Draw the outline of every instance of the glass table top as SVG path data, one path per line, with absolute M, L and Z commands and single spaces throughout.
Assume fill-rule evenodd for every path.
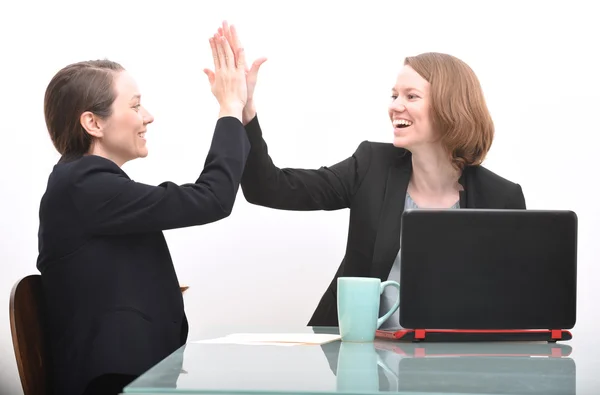
M 123 390 L 125 394 L 269 394 L 376 394 L 381 393 L 426 394 L 600 394 L 600 344 L 594 335 L 581 339 L 575 336 L 572 341 L 555 343 L 413 343 L 383 339 L 370 343 L 349 343 L 338 341 L 320 345 L 298 345 L 292 346 L 195 343 L 191 341 L 144 374 Z M 286 333 L 324 333 L 337 334 L 337 328 L 307 328 L 295 329 Z M 239 330 L 225 331 L 204 338 L 214 338 L 233 333 L 249 333 L 253 330 Z M 262 329 L 256 333 L 277 332 Z M 576 353 L 578 343 L 584 352 Z

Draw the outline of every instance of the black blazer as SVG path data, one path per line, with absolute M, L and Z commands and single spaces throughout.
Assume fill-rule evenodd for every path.
M 242 189 L 247 202 L 276 209 L 295 210 L 333 210 L 350 208 L 349 230 L 345 254 L 340 266 L 308 324 L 312 326 L 338 326 L 336 300 L 337 276 L 374 277 L 386 281 L 399 249 L 401 220 L 406 193 L 412 170 L 411 154 L 407 150 L 382 143 L 362 142 L 352 156 L 330 167 L 322 167 L 316 170 L 277 168 L 269 156 L 257 117 L 245 126 L 252 146 L 242 180 Z M 465 167 L 459 181 L 464 190 L 460 194 L 460 208 L 525 209 L 525 200 L 520 186 L 503 178 L 480 166 Z
M 62 159 L 53 169 L 40 207 L 39 252 L 37 266 L 41 273 L 45 294 L 56 395 L 80 395 L 89 381 L 97 376 L 108 373 L 140 375 L 184 344 L 188 331 L 182 296 L 163 230 L 206 224 L 225 218 L 231 213 L 250 146 L 242 123 L 234 117 L 224 117 L 217 121 L 211 146 L 202 172 L 196 182 L 179 186 L 169 181 L 154 187 L 133 181 L 113 161 L 97 156 L 85 156 L 70 160 Z

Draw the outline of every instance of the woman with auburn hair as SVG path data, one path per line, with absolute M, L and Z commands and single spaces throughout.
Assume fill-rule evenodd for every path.
M 520 185 L 505 179 L 481 166 L 494 138 L 494 126 L 486 105 L 480 84 L 472 69 L 464 62 L 450 55 L 439 53 L 425 53 L 406 58 L 393 87 L 388 110 L 392 133 L 392 143 L 362 142 L 352 156 L 334 165 L 312 170 L 287 168 L 281 169 L 273 164 L 256 115 L 253 96 L 260 60 L 247 71 L 248 98 L 243 114 L 243 122 L 252 145 L 241 184 L 246 201 L 254 204 L 283 210 L 327 210 L 350 209 L 349 231 L 345 255 L 334 277 L 309 322 L 309 326 L 337 326 L 336 279 L 341 276 L 374 277 L 398 280 L 400 275 L 400 242 L 401 214 L 408 208 L 451 208 L 526 209 L 525 200 Z M 398 297 L 389 286 L 382 297 L 381 312 L 387 312 Z M 218 33 L 227 37 L 233 48 L 241 47 L 236 32 L 225 24 Z M 381 326 L 388 329 L 400 327 L 398 311 Z

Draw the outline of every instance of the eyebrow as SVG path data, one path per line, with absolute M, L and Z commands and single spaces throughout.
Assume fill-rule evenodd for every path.
M 416 88 L 412 87 L 405 87 L 402 89 L 398 89 L 395 87 L 393 87 L 392 90 L 392 92 L 405 91 L 415 91 L 421 94 L 424 94 L 424 92 Z
M 140 99 L 141 99 L 141 95 L 140 94 L 136 94 L 129 100 Z

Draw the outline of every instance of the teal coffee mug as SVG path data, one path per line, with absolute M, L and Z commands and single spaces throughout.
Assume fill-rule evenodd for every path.
M 376 330 L 399 308 L 399 292 L 400 286 L 398 282 L 392 281 L 386 281 L 382 283 L 379 278 L 353 277 L 339 277 L 337 280 L 337 297 L 338 319 L 339 329 L 342 341 L 357 342 L 369 342 L 374 340 Z M 398 290 L 398 298 L 392 308 L 383 316 L 379 318 L 380 298 L 386 286 L 395 286 Z

